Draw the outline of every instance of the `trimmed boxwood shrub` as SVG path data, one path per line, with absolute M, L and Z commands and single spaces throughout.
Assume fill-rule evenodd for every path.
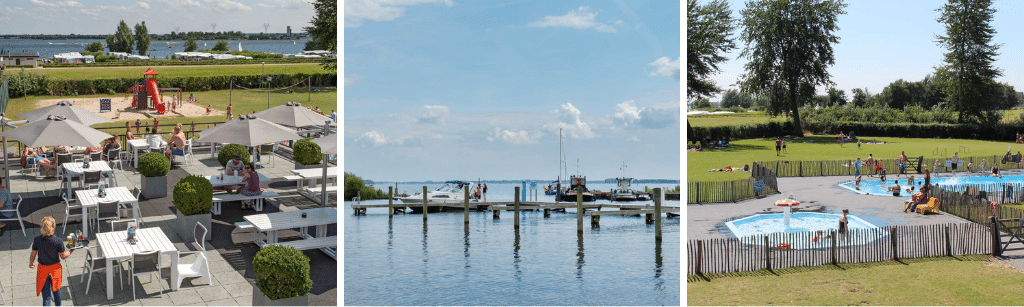
M 182 179 L 174 185 L 173 194 L 173 202 L 178 211 L 186 216 L 209 213 L 212 206 L 212 202 L 213 188 L 209 180 L 202 176 L 196 175 L 191 175 Z
M 293 148 L 293 153 L 295 161 L 296 162 L 303 165 L 313 165 L 320 164 L 322 157 L 320 146 L 310 141 L 313 138 L 306 138 L 296 142 Z
M 261 249 L 255 256 L 253 262 L 256 283 L 264 295 L 273 300 L 283 299 L 307 295 L 312 287 L 312 281 L 310 277 L 310 271 L 309 258 L 301 252 L 293 248 L 274 245 L 270 245 Z
M 244 146 L 236 144 L 228 144 L 222 148 L 218 154 L 217 158 L 222 167 L 226 166 L 226 163 L 233 158 L 234 155 L 240 155 L 243 163 L 250 163 L 250 155 L 248 151 Z
M 152 152 L 142 155 L 139 159 L 138 166 L 138 170 L 143 176 L 150 177 L 157 177 L 166 176 L 170 169 L 171 165 L 168 159 L 163 154 Z

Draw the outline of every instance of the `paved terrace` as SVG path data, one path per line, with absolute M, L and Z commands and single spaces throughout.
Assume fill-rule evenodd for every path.
M 125 279 L 124 290 L 116 275 L 114 281 L 115 299 L 107 301 L 105 294 L 105 273 L 95 273 L 88 293 L 85 293 L 86 282 L 80 283 L 85 256 L 84 250 L 77 251 L 65 261 L 63 295 L 64 304 L 81 305 L 175 305 L 182 306 L 197 305 L 224 306 L 252 304 L 252 286 L 255 282 L 251 263 L 258 249 L 251 241 L 251 232 L 235 231 L 234 223 L 243 220 L 243 216 L 258 213 L 251 210 L 239 211 L 239 202 L 224 203 L 222 215 L 214 216 L 211 231 L 212 239 L 207 245 L 207 256 L 213 278 L 212 284 L 203 283 L 201 278 L 187 279 L 178 291 L 169 291 L 170 267 L 170 256 L 163 256 L 163 293 L 156 283 L 145 277 Z M 68 221 L 67 230 L 63 232 L 64 204 L 60 199 L 58 179 L 45 179 L 23 171 L 17 161 L 12 159 L 10 191 L 16 200 L 19 195 L 25 198 L 20 209 L 29 235 L 23 236 L 16 222 L 9 222 L 0 238 L 0 279 L 6 304 L 21 305 L 39 305 L 42 298 L 35 295 L 34 281 L 35 271 L 27 267 L 32 239 L 40 233 L 39 224 L 43 216 L 53 216 L 57 221 L 57 233 L 66 233 L 80 229 L 81 222 Z M 173 242 L 186 242 L 184 238 L 178 238 L 168 226 L 175 218 L 172 201 L 173 186 L 180 179 L 191 174 L 206 175 L 218 174 L 222 168 L 208 151 L 196 154 L 191 165 L 186 166 L 178 156 L 168 175 L 168 197 L 156 199 L 140 199 L 140 213 L 143 217 L 143 227 L 161 227 Z M 274 179 L 271 183 L 262 185 L 266 190 L 277 192 L 282 196 L 268 199 L 263 213 L 298 210 L 318 207 L 314 202 L 296 192 L 295 183 L 283 181 L 282 176 L 292 175 L 293 161 L 278 155 L 272 166 L 269 162 L 264 169 L 257 163 L 258 172 Z M 309 301 L 310 305 L 337 306 L 337 261 L 318 250 L 303 251 L 311 259 L 311 275 L 313 286 Z M 141 186 L 141 176 L 126 161 L 123 172 L 115 169 L 117 184 L 132 189 Z M 281 232 L 282 241 L 298 238 L 298 231 Z M 138 300 L 132 300 L 130 280 L 136 283 Z M 328 227 L 328 235 L 337 236 L 337 223 Z M 182 257 L 181 263 L 191 263 L 195 256 Z M 337 206 L 336 198 L 330 205 Z M 123 269 L 127 271 L 128 265 L 124 264 Z

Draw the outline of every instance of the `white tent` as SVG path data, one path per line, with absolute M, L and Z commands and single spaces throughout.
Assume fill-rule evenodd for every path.
M 686 115 L 697 115 L 708 114 L 711 112 L 703 111 L 690 111 L 689 113 L 688 111 Z

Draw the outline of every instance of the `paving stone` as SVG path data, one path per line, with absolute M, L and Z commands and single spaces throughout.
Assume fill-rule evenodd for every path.
M 216 284 L 231 284 L 235 283 L 248 282 L 245 278 L 240 275 L 236 270 L 231 272 L 224 272 L 217 274 L 212 274 L 214 278 L 215 278 L 217 282 Z
M 201 287 L 195 288 L 204 301 L 211 301 L 230 298 L 232 297 L 230 293 L 228 293 L 224 287 L 219 285 L 210 285 L 212 286 Z
M 240 303 L 235 300 L 236 299 L 232 299 L 228 298 L 230 299 L 225 299 L 208 302 L 206 303 L 210 306 L 244 306 Z M 244 305 L 247 306 L 251 305 L 251 301 Z
M 253 294 L 253 290 L 252 285 L 248 282 L 244 282 L 242 283 L 238 283 L 222 285 L 226 291 L 226 292 L 230 293 L 232 297 L 237 298 L 244 298 L 246 297 L 251 298 Z
M 203 299 L 198 293 L 195 289 L 186 289 L 182 288 L 177 291 L 172 291 L 165 294 L 175 305 L 182 305 L 194 303 L 200 302 L 199 303 L 203 302 Z
M 155 296 L 143 298 L 140 295 L 138 302 L 143 306 L 174 306 L 173 302 L 166 296 L 158 297 L 160 296 Z

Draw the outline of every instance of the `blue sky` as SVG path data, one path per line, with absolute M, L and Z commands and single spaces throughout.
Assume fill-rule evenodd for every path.
M 346 1 L 344 13 L 344 117 L 345 169 L 367 179 L 391 181 L 470 179 L 552 179 L 558 175 L 558 130 L 562 127 L 570 171 L 574 173 L 579 158 L 579 173 L 593 180 L 621 176 L 620 166 L 625 161 L 628 177 L 680 179 L 680 1 L 452 1 L 410 0 L 382 4 L 371 1 Z
M 144 20 L 151 34 L 167 34 L 179 27 L 179 31 L 215 31 L 211 24 L 217 23 L 216 31 L 239 31 L 247 33 L 264 32 L 264 23 L 270 24 L 266 32 L 275 33 L 285 33 L 287 26 L 291 26 L 293 33 L 302 31 L 314 17 L 313 7 L 310 0 L 133 0 L 129 1 L 113 0 L 5 0 L 0 2 L 0 34 L 113 34 L 120 19 L 132 26 Z
M 838 89 L 845 90 L 849 98 L 853 88 L 867 88 L 871 94 L 878 94 L 890 83 L 899 79 L 918 82 L 928 74 L 933 74 L 936 66 L 942 65 L 944 49 L 936 44 L 935 35 L 944 34 L 944 25 L 936 21 L 939 14 L 936 10 L 947 1 L 903 1 L 857 0 L 847 2 L 846 14 L 838 18 L 840 43 L 834 47 L 836 63 L 829 70 Z M 994 1 L 994 7 L 997 11 L 991 24 L 997 32 L 993 40 L 996 44 L 1003 44 L 994 65 L 1003 70 L 1003 76 L 996 80 L 1015 86 L 1016 91 L 1024 91 L 1024 42 L 1021 38 L 1024 31 L 1024 1 Z M 720 88 L 728 89 L 744 71 L 745 58 L 737 58 L 744 47 L 738 36 L 743 28 L 737 27 L 736 32 L 738 48 L 729 54 L 729 61 L 721 65 L 722 71 L 714 77 Z M 745 7 L 745 1 L 731 0 L 730 6 L 736 19 L 741 19 L 740 11 Z M 818 92 L 823 93 L 825 89 L 819 86 Z M 720 100 L 716 96 L 712 101 Z

